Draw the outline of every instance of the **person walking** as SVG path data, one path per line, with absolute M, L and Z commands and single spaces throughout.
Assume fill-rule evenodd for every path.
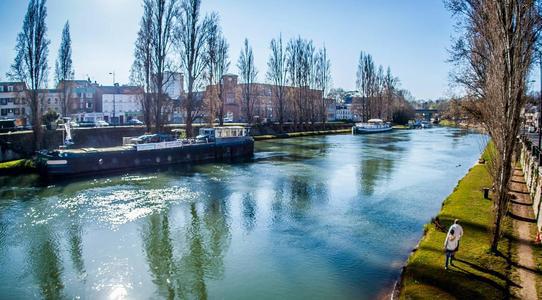
M 449 264 L 453 266 L 454 252 L 457 250 L 459 238 L 458 237 L 453 229 L 450 229 L 450 230 L 447 235 L 446 238 L 444 245 L 445 252 L 446 256 L 445 263 L 445 269 L 447 270 Z
M 454 230 L 460 240 L 463 234 L 463 229 L 461 225 L 459 223 L 459 219 L 455 219 L 454 222 L 454 223 L 450 228 L 449 230 Z
M 460 220 L 456 219 L 454 220 L 454 224 L 450 227 L 449 232 L 453 229 L 457 238 L 457 246 L 456 250 L 452 253 L 452 258 L 455 259 L 455 255 L 458 250 L 459 250 L 460 242 L 461 239 L 463 235 L 463 229 L 461 225 L 460 226 L 459 221 Z

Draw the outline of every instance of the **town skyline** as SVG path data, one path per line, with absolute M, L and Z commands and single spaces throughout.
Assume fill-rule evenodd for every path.
M 202 12 L 218 11 L 225 36 L 230 44 L 230 56 L 233 62 L 229 72 L 238 73 L 236 62 L 245 36 L 249 39 L 254 48 L 256 66 L 259 71 L 258 82 L 266 82 L 265 74 L 269 52 L 269 42 L 280 34 L 287 40 L 291 37 L 302 36 L 313 40 L 317 46 L 327 46 L 332 66 L 333 87 L 354 90 L 357 61 L 361 50 L 371 53 L 377 64 L 391 67 L 394 74 L 401 78 L 402 87 L 409 90 L 416 99 L 435 99 L 448 96 L 448 71 L 451 67 L 445 62 L 448 57 L 447 49 L 452 31 L 452 22 L 441 1 L 426 5 L 423 9 L 435 11 L 422 20 L 414 20 L 423 16 L 423 12 L 416 12 L 416 5 L 390 2 L 377 6 L 365 2 L 350 4 L 348 11 L 341 5 L 319 1 L 297 20 L 292 22 L 293 16 L 299 15 L 301 7 L 308 9 L 302 3 L 290 4 L 290 9 L 278 18 L 276 12 L 281 3 L 269 4 L 257 3 L 250 7 L 243 1 L 225 4 L 212 0 L 203 3 Z M 112 85 L 113 79 L 109 73 L 115 71 L 117 83 L 128 84 L 131 65 L 133 61 L 133 43 L 136 37 L 142 10 L 141 5 L 128 5 L 131 1 L 118 1 L 114 3 L 98 0 L 86 3 L 83 10 L 81 3 L 65 3 L 59 0 L 48 0 L 48 36 L 51 41 L 49 52 L 49 67 L 53 66 L 60 42 L 60 34 L 65 21 L 69 20 L 72 32 L 75 79 L 90 79 L 104 85 Z M 26 9 L 25 1 L 11 4 L 0 3 L 0 15 L 4 28 L 0 36 L 3 41 L 0 50 L 4 54 L 0 60 L 0 78 L 5 79 L 15 53 L 13 46 Z M 352 25 L 351 32 L 359 33 L 359 39 L 351 38 L 350 34 L 332 35 L 326 31 L 346 32 L 353 11 L 361 7 L 365 7 L 359 14 L 359 24 Z M 54 71 L 49 69 L 49 87 L 54 86 Z M 242 15 L 244 22 L 254 25 L 248 27 L 235 19 L 236 15 Z M 426 33 L 415 40 L 410 40 L 410 36 L 418 35 L 420 30 Z M 254 16 L 254 10 L 263 11 L 262 16 Z M 358 32 L 357 27 L 369 28 Z M 327 22 L 317 21 L 329 17 Z M 388 22 L 379 23 L 385 19 L 392 20 Z M 304 21 L 308 26 L 300 26 Z

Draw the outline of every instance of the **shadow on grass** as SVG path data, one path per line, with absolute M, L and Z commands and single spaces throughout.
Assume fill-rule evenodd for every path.
M 442 268 L 426 265 L 419 265 L 415 264 L 410 267 L 405 273 L 414 280 L 439 289 L 459 299 L 483 299 L 504 298 L 508 298 L 508 291 L 506 281 L 502 284 L 491 279 L 473 273 L 460 267 L 453 267 L 445 271 L 443 265 Z M 490 291 L 497 291 L 496 295 Z
M 512 190 L 509 190 L 509 193 L 521 194 L 525 195 L 529 195 L 531 194 L 527 191 L 514 190 L 510 189 Z
M 512 266 L 516 268 L 520 268 L 538 275 L 542 275 L 542 271 L 518 264 L 517 262 L 512 261 L 509 257 L 505 256 L 502 252 L 498 251 L 496 255 L 500 256 L 507 260 L 507 263 Z M 509 239 L 515 243 L 526 243 L 531 244 L 531 242 L 529 241 L 521 240 L 514 237 L 512 237 Z M 507 236 L 508 239 L 508 235 L 504 235 Z
M 514 200 L 510 200 L 511 203 L 515 205 L 527 206 L 531 206 L 534 204 L 532 203 L 527 203 L 521 202 Z
M 536 219 L 528 218 L 521 216 L 515 214 L 509 211 L 507 214 L 509 217 L 515 220 L 522 221 L 530 223 L 536 223 Z

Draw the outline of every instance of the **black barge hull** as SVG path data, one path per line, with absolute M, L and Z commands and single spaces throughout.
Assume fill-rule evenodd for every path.
M 138 151 L 133 147 L 117 147 L 110 150 L 78 151 L 69 151 L 52 154 L 38 153 L 38 167 L 41 175 L 49 178 L 65 176 L 105 173 L 133 169 L 156 167 L 177 164 L 184 164 L 231 160 L 235 159 L 252 158 L 254 151 L 254 141 L 251 137 L 211 143 L 185 145 L 181 147 Z

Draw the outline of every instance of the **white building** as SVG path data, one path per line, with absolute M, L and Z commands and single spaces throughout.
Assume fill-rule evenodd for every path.
M 130 87 L 124 86 L 122 87 L 108 88 L 108 91 L 104 91 L 102 95 L 102 110 L 104 121 L 116 124 L 123 124 L 132 119 L 138 119 L 143 115 L 141 102 L 143 95 L 142 90 L 137 87 Z
M 62 115 L 62 106 L 61 99 L 62 95 L 60 90 L 52 89 L 39 90 L 38 98 L 40 102 L 40 110 L 41 114 L 45 114 L 47 111 L 51 110 L 56 112 Z
M 335 115 L 335 120 L 341 121 L 339 120 L 353 120 L 353 117 L 351 109 L 351 104 L 346 104 L 342 105 L 338 105 L 336 106 Z
M 183 93 L 184 83 L 183 85 L 184 77 L 182 73 L 174 72 L 164 72 L 164 93 L 168 95 L 170 99 L 175 100 L 179 100 Z
M 30 108 L 26 99 L 26 85 L 22 82 L 0 82 L 0 119 L 15 119 L 19 125 L 29 124 L 29 117 L 31 113 Z

